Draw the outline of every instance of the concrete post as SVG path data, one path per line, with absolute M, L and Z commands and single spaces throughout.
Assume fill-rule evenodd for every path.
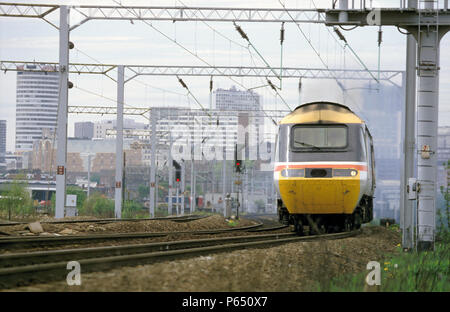
M 158 184 L 159 185 L 158 167 L 158 162 L 156 165 L 155 183 L 155 208 L 157 211 L 158 205 L 159 188 Z
M 406 77 L 403 73 L 402 85 L 405 91 L 404 129 L 403 146 L 404 155 L 402 176 L 401 183 L 401 201 L 400 205 L 401 213 L 400 217 L 402 233 L 402 248 L 411 250 L 414 246 L 414 228 L 415 224 L 414 219 L 415 214 L 414 209 L 415 205 L 414 201 L 408 199 L 408 194 L 406 190 L 409 179 L 415 176 L 415 138 L 416 92 L 416 54 L 417 44 L 413 35 L 407 35 L 406 62 Z M 417 8 L 417 0 L 408 0 L 408 8 Z
M 117 81 L 117 106 L 116 129 L 116 161 L 115 184 L 115 217 L 119 219 L 121 218 L 123 187 L 123 118 L 124 96 L 124 66 L 120 64 L 117 68 L 118 72 Z
M 348 13 L 344 11 L 343 11 L 339 13 L 339 22 L 347 22 L 348 20 Z M 348 0 L 340 0 L 339 3 L 339 9 L 342 10 L 347 10 L 348 8 Z
M 223 211 L 225 218 L 226 216 L 226 211 L 227 205 L 225 201 L 225 197 L 227 193 L 226 186 L 226 181 L 227 183 L 226 176 L 227 167 L 226 164 L 227 164 L 226 159 L 226 127 L 223 127 L 223 151 L 222 170 L 222 184 L 223 182 L 222 189 L 222 198 L 224 199 L 223 202 Z
M 91 158 L 92 154 L 88 154 L 88 180 L 87 197 L 91 196 L 90 195 L 90 181 L 91 165 Z
M 419 86 L 418 91 L 417 126 L 418 133 L 417 140 L 419 152 L 418 159 L 418 181 L 420 189 L 418 196 L 418 233 L 417 250 L 434 250 L 435 230 L 436 200 L 436 188 L 437 172 L 436 168 L 437 148 L 438 97 L 439 75 L 439 39 L 438 30 L 434 26 L 419 28 L 418 39 L 418 66 Z M 426 2 L 426 8 L 430 4 Z
M 181 187 L 180 186 L 181 196 L 181 215 L 184 215 L 185 205 L 185 183 L 186 179 L 185 168 L 185 162 L 183 159 L 181 162 L 181 179 L 180 183 Z
M 253 163 L 251 174 L 251 179 L 250 183 L 251 188 L 250 193 L 250 198 L 249 202 L 250 207 L 252 207 L 253 212 L 256 212 L 257 208 L 254 202 L 254 173 L 255 175 L 254 169 L 254 165 Z
M 169 169 L 168 176 L 169 181 L 168 184 L 168 214 L 171 215 L 173 214 L 172 207 L 172 198 L 173 192 L 172 194 L 173 188 L 173 165 L 172 152 L 171 154 L 172 148 L 172 144 L 173 144 L 171 132 L 169 130 L 169 145 L 168 164 L 168 171 Z
M 70 10 L 68 6 L 62 5 L 60 9 L 59 46 L 59 86 L 60 90 L 59 97 L 59 104 L 57 120 L 57 155 L 56 163 L 57 167 L 56 178 L 56 193 L 55 214 L 55 218 L 63 218 L 65 213 L 66 181 L 66 167 L 67 145 L 67 121 L 68 99 L 69 58 L 69 14 Z
M 179 204 L 179 183 L 181 182 L 175 182 L 177 183 L 176 190 L 176 206 L 175 204 L 176 210 L 176 214 L 178 217 L 179 213 L 179 208 L 178 210 Z
M 153 108 L 150 112 L 151 132 L 151 154 L 150 177 L 150 196 L 149 209 L 150 217 L 153 218 L 155 211 L 155 189 L 156 183 L 155 185 L 156 175 L 156 132 L 157 114 L 157 110 Z
M 194 161 L 194 157 L 192 157 L 191 162 L 191 171 L 190 186 L 191 190 L 190 195 L 190 213 L 193 214 L 195 210 L 195 175 L 194 171 L 195 167 Z M 192 149 L 192 156 L 193 154 L 193 147 Z

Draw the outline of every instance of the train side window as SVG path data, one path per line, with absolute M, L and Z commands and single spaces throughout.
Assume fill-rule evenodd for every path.
M 364 161 L 367 161 L 368 159 L 367 150 L 367 146 L 366 137 L 363 128 L 360 128 L 360 139 L 361 151 L 362 157 L 360 158 Z
M 375 158 L 373 144 L 371 137 L 370 139 L 370 143 L 371 155 L 371 159 L 372 177 L 372 183 L 374 189 L 375 187 Z

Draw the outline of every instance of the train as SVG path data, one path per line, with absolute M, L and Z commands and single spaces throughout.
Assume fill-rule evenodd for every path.
M 365 122 L 349 108 L 342 104 L 330 102 L 311 102 L 299 106 L 279 122 L 275 148 L 274 181 L 277 193 L 277 212 L 280 223 L 294 226 L 294 230 L 300 235 L 349 231 L 360 228 L 362 224 L 370 222 L 373 218 L 373 200 L 376 183 L 373 139 Z

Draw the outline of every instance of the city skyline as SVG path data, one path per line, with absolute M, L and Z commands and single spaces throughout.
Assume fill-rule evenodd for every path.
M 71 40 L 75 46 L 70 55 L 71 62 L 126 64 L 203 65 L 200 59 L 191 55 L 144 23 L 92 21 L 71 33 Z M 155 27 L 213 65 L 266 66 L 254 51 L 249 53 L 244 42 L 231 23 L 209 23 L 217 32 L 202 23 L 178 23 L 155 22 Z M 44 22 L 37 20 L 0 19 L 0 60 L 15 60 L 58 61 L 58 33 Z M 131 106 L 139 107 L 162 106 L 200 108 L 195 101 L 178 82 L 176 77 L 141 77 L 126 84 L 124 101 Z M 280 94 L 292 109 L 300 103 L 321 100 L 343 102 L 358 112 L 358 107 L 362 100 L 361 84 L 357 81 L 342 81 L 348 90 L 345 100 L 336 81 L 306 79 L 302 80 L 302 94 L 298 97 L 298 79 L 285 79 Z M 115 106 L 116 91 L 114 81 L 104 76 L 70 75 L 74 86 L 69 92 L 69 105 Z M 322 25 L 303 24 L 304 31 L 311 34 L 312 41 L 331 68 L 362 68 L 348 50 L 344 51 L 330 35 L 330 30 Z M 312 67 L 323 67 L 319 59 L 294 25 L 286 24 L 283 66 Z M 272 67 L 278 68 L 280 64 L 279 37 L 279 25 L 242 23 L 242 27 L 255 45 Z M 343 33 L 352 47 L 370 69 L 377 69 L 377 28 L 364 27 Z M 383 27 L 383 41 L 381 47 L 381 69 L 404 69 L 405 36 L 401 34 L 393 27 Z M 16 75 L 13 71 L 0 75 L 0 87 L 3 96 L 0 100 L 2 114 L 8 122 L 7 151 L 14 151 L 15 141 L 14 131 L 15 127 Z M 441 56 L 440 97 L 439 126 L 450 125 L 450 89 L 445 87 L 450 83 L 450 60 Z M 182 77 L 190 90 L 204 107 L 209 107 L 209 77 Z M 282 99 L 274 94 L 269 86 L 257 90 L 264 100 L 262 104 L 265 109 L 286 109 Z M 179 5 L 203 6 L 209 5 L 245 7 L 254 2 L 192 1 L 174 2 Z M 69 115 L 69 135 L 73 136 L 73 124 L 77 121 L 97 121 L 108 117 Z M 228 89 L 237 83 L 227 78 L 215 77 L 213 81 L 214 89 L 223 88 Z M 235 78 L 247 88 L 261 86 L 265 82 L 255 78 Z M 447 51 L 450 46 L 450 38 L 447 34 L 441 41 L 441 51 Z M 286 7 L 310 7 L 299 1 L 286 1 Z M 258 5 L 268 7 L 280 7 L 278 1 L 269 1 Z M 374 6 L 393 6 L 389 1 L 374 1 Z M 145 5 L 145 1 L 124 1 L 123 4 Z M 316 1 L 317 7 L 325 7 L 330 4 L 326 1 Z M 152 5 L 168 5 L 163 1 L 153 1 Z M 91 3 L 116 5 L 113 1 L 107 2 L 88 2 Z M 272 80 L 276 85 L 281 83 L 277 80 Z M 40 4 L 46 1 L 33 1 Z M 87 1 L 78 1 L 81 5 Z M 63 4 L 68 2 L 56 1 Z

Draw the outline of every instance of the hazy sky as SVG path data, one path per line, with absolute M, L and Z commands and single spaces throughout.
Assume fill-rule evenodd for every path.
M 89 21 L 71 32 L 70 39 L 76 46 L 70 53 L 70 62 L 118 64 L 179 65 L 205 65 L 199 58 L 213 65 L 250 66 L 264 66 L 263 62 L 254 51 L 250 54 L 246 44 L 230 22 L 150 22 L 155 28 L 139 21 Z M 0 60 L 58 62 L 58 31 L 40 19 L 0 18 Z M 186 106 L 200 108 L 186 93 L 175 77 L 158 77 L 142 76 L 127 83 L 125 90 L 125 104 L 137 107 L 160 106 Z M 96 75 L 71 75 L 70 80 L 76 85 L 69 93 L 69 105 L 84 105 L 115 106 L 116 84 L 107 77 Z M 331 29 L 327 29 L 324 25 L 302 24 L 301 28 L 326 63 L 332 68 L 362 69 L 348 49 L 342 49 Z M 281 23 L 239 23 L 252 42 L 272 67 L 279 67 L 281 59 L 279 36 Z M 294 67 L 324 67 L 319 58 L 294 24 L 287 23 L 286 28 L 283 57 L 283 65 Z M 0 73 L 0 118 L 8 121 L 7 151 L 14 151 L 15 136 L 16 72 Z M 383 40 L 381 50 L 381 69 L 404 70 L 406 37 L 394 27 L 383 27 Z M 376 69 L 378 60 L 377 27 L 363 27 L 351 31 L 343 32 L 351 46 L 370 69 Z M 204 1 L 186 0 L 148 1 L 121 1 L 124 5 L 244 7 L 265 7 L 282 8 L 278 0 L 222 1 Z M 441 42 L 440 105 L 439 125 L 450 125 L 450 36 L 446 35 Z M 301 101 L 327 100 L 343 102 L 342 93 L 335 81 L 305 79 L 302 86 Z M 206 108 L 209 104 L 209 77 L 182 77 L 192 92 Z M 299 104 L 298 79 L 285 79 L 280 93 L 291 108 Z M 262 96 L 265 109 L 286 109 L 280 98 L 276 97 L 269 87 L 255 89 Z M 359 94 L 365 83 L 357 81 L 345 81 L 345 87 L 353 89 L 347 93 L 351 96 L 345 103 L 358 111 Z M 285 6 L 291 8 L 330 7 L 332 1 L 285 0 Z M 73 121 L 111 119 L 115 116 L 79 115 L 69 115 L 69 135 L 73 135 Z M 117 5 L 114 0 L 96 1 L 28 1 L 29 3 L 88 4 Z M 265 80 L 257 78 L 234 78 L 247 88 L 261 86 Z M 216 77 L 214 81 L 214 88 L 228 88 L 237 83 L 225 77 Z M 399 1 L 373 1 L 374 6 L 397 6 Z M 162 32 L 198 56 L 193 56 L 160 34 L 157 30 Z M 59 14 L 55 12 L 49 18 L 57 23 Z M 148 122 L 140 116 L 137 121 Z

